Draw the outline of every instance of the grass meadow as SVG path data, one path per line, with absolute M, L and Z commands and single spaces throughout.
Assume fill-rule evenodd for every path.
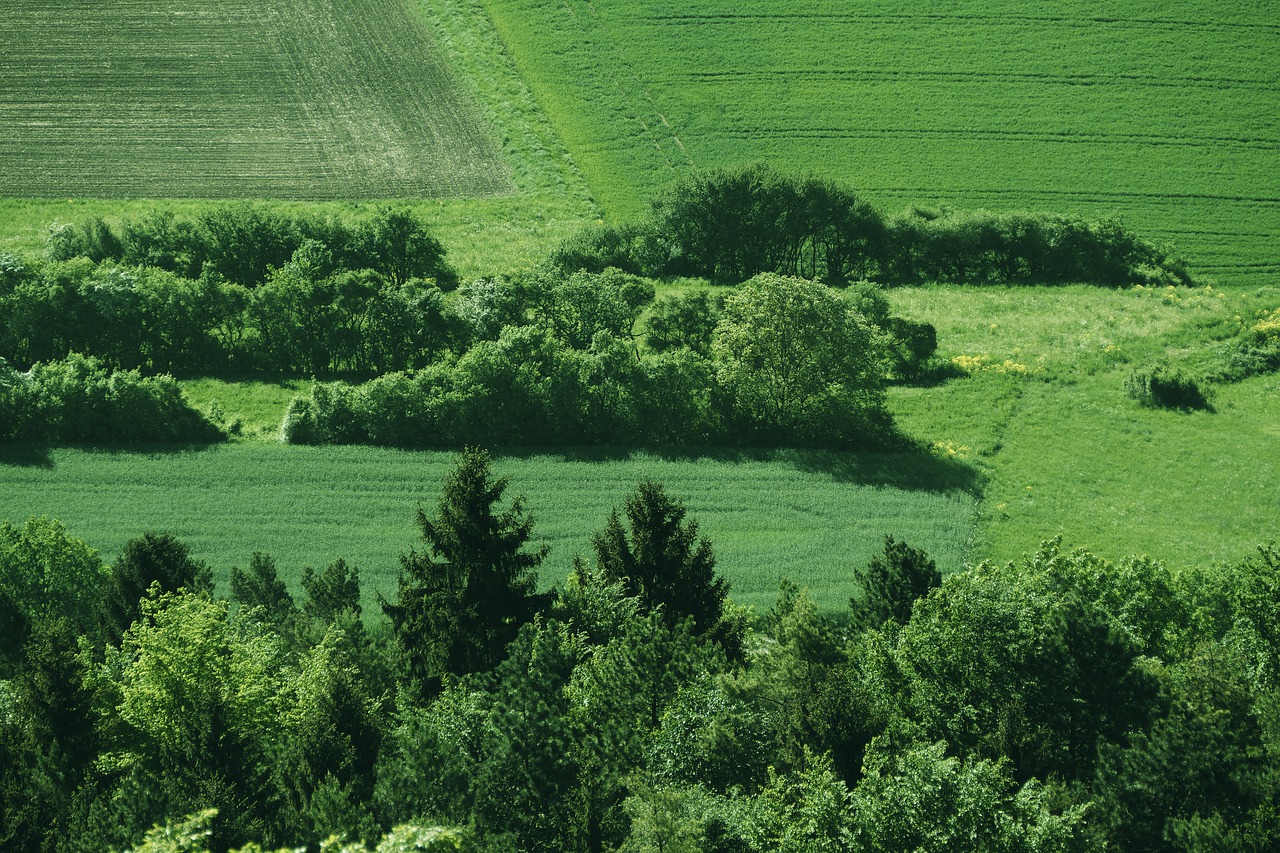
M 938 454 L 977 466 L 982 484 L 974 554 L 1002 561 L 1017 558 L 1048 536 L 1063 535 L 1065 545 L 1087 547 L 1111 559 L 1144 553 L 1178 566 L 1239 560 L 1257 544 L 1280 537 L 1280 453 L 1280 375 L 1254 377 L 1241 383 L 1215 385 L 1214 413 L 1144 409 L 1126 395 L 1124 381 L 1135 369 L 1169 362 L 1191 373 L 1211 372 L 1233 333 L 1264 309 L 1280 305 L 1280 288 L 1110 291 L 1090 287 L 977 289 L 948 286 L 890 290 L 897 311 L 938 325 L 941 355 L 976 365 L 971 374 L 933 388 L 892 388 L 891 405 L 906 432 L 933 444 Z
M 839 179 L 890 211 L 914 204 L 1064 212 L 1121 217 L 1141 234 L 1176 245 L 1192 262 L 1193 271 L 1222 283 L 1264 283 L 1280 271 L 1275 233 L 1280 232 L 1280 72 L 1275 62 L 1280 34 L 1271 6 L 1240 2 L 1121 0 L 1100 13 L 1095 3 L 968 0 L 940 5 L 887 0 L 855 4 L 818 0 L 741 4 L 712 0 L 484 0 L 518 67 L 559 131 L 600 204 L 615 217 L 637 216 L 652 191 L 686 168 L 766 161 L 780 168 Z
M 295 591 L 303 565 L 321 567 L 341 555 L 360 567 L 368 606 L 375 591 L 394 597 L 398 556 L 420 541 L 413 517 L 416 504 L 433 511 L 442 478 L 457 457 L 454 453 L 405 451 L 360 447 L 299 448 L 268 441 L 248 441 L 198 450 L 163 449 L 119 451 L 7 449 L 0 467 L 0 519 L 18 520 L 42 514 L 58 518 L 110 560 L 126 540 L 146 530 L 166 530 L 188 543 L 195 555 L 209 562 L 225 592 L 231 565 L 246 566 L 254 549 L 271 553 Z M 783 576 L 809 587 L 822 608 L 835 612 L 848 604 L 854 566 L 864 565 L 889 533 L 927 549 L 948 572 L 962 566 L 973 532 L 974 500 L 961 471 L 929 457 L 874 458 L 788 452 L 689 456 L 588 451 L 578 455 L 512 454 L 495 457 L 495 472 L 511 478 L 510 494 L 524 493 L 535 520 L 534 538 L 550 544 L 551 552 L 539 575 L 545 587 L 567 576 L 574 554 L 589 554 L 591 537 L 642 478 L 656 479 L 685 504 L 713 545 L 735 601 L 767 608 Z

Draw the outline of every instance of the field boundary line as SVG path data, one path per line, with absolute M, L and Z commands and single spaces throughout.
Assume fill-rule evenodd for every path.
M 498 137 L 503 154 L 512 170 L 512 180 L 520 194 L 534 194 L 541 192 L 566 193 L 586 206 L 594 216 L 598 214 L 599 206 L 566 146 L 520 73 L 509 48 L 481 0 L 407 0 L 426 19 L 426 23 L 449 55 L 452 67 L 458 71 L 466 88 L 473 94 Z
M 890 81 L 918 79 L 957 82 L 1001 82 L 1086 87 L 1138 84 L 1150 88 L 1262 89 L 1273 90 L 1279 83 L 1276 79 L 1211 77 L 1172 77 L 1137 74 L 1053 74 L 1029 72 L 902 70 L 898 69 L 832 69 L 807 68 L 794 69 L 691 71 L 681 77 L 694 82 L 732 80 L 762 80 L 770 78 L 824 78 L 838 80 Z
M 1149 29 L 1159 27 L 1174 29 L 1254 30 L 1269 33 L 1280 34 L 1280 24 L 1248 22 L 1202 21 L 1180 19 L 1130 18 L 1095 16 L 980 15 L 959 13 L 850 13 L 746 13 L 649 15 L 638 18 L 647 21 L 691 25 L 719 22 L 731 23 L 741 21 L 844 21 L 855 23 L 873 21 L 896 22 L 917 22 L 921 20 L 947 22 L 961 21 L 987 24 L 992 22 L 1064 24 L 1075 27 L 1113 26 L 1134 29 Z

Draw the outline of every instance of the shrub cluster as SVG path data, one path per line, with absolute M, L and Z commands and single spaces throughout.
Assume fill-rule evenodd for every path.
M 648 220 L 618 227 L 595 226 L 570 239 L 553 254 L 553 261 L 565 269 L 600 270 L 609 265 L 649 276 L 698 275 L 719 283 L 736 284 L 762 272 L 821 279 L 834 286 L 865 279 L 894 284 L 933 282 L 1047 284 L 1087 282 L 1110 286 L 1190 283 L 1185 264 L 1166 249 L 1144 241 L 1113 220 L 1094 221 L 1054 214 L 931 211 L 918 208 L 887 218 L 847 188 L 825 180 L 788 178 L 760 165 L 738 170 L 695 172 L 653 199 Z
M 26 264 L 11 256 L 0 257 L 0 355 L 21 366 L 63 358 L 74 351 L 95 356 L 111 367 L 184 374 L 260 371 L 298 375 L 350 372 L 368 374 L 415 367 L 431 362 L 450 342 L 453 332 L 439 287 L 417 277 L 398 283 L 376 270 L 342 268 L 326 245 L 308 240 L 253 288 L 228 280 L 208 266 L 194 279 L 155 266 L 123 267 L 107 260 L 96 264 L 88 258 Z
M 1253 376 L 1280 371 L 1280 307 L 1267 312 L 1261 312 L 1257 322 L 1249 326 L 1230 344 L 1226 354 L 1226 363 L 1222 371 L 1222 378 L 1231 381 L 1237 381 Z
M 1160 366 L 1150 369 L 1135 370 L 1126 381 L 1126 392 L 1144 406 L 1185 410 L 1212 410 L 1209 392 L 1202 385 L 1203 381 L 1172 367 Z
M 182 216 L 161 208 L 115 227 L 98 216 L 84 222 L 51 225 L 46 251 L 51 260 L 87 258 L 95 262 L 107 260 L 130 266 L 156 267 L 192 279 L 208 271 L 226 281 L 252 288 L 265 280 L 272 269 L 285 265 L 306 242 L 325 246 L 334 269 L 375 271 L 397 286 L 415 278 L 432 280 L 446 289 L 456 285 L 456 275 L 444 261 L 444 249 L 415 215 L 403 210 L 380 208 L 372 216 L 353 224 L 332 216 L 291 215 L 241 202 L 207 209 L 192 216 Z
M 721 310 L 702 295 L 664 299 L 660 315 L 666 318 L 651 335 L 652 351 L 637 349 L 628 333 L 643 304 L 643 282 L 612 271 L 602 275 L 576 274 L 534 308 L 526 324 L 505 326 L 494 340 L 480 340 L 454 361 L 440 362 L 422 370 L 385 375 L 360 386 L 337 383 L 316 385 L 309 396 L 292 401 L 282 428 L 286 440 L 297 443 L 370 443 L 401 446 L 437 446 L 463 443 L 516 444 L 777 444 L 807 446 L 848 446 L 883 442 L 893 434 L 884 408 L 882 386 L 887 366 L 911 362 L 913 347 L 931 351 L 914 338 L 902 342 L 892 336 L 883 297 L 868 290 L 843 294 L 815 282 L 769 275 L 757 277 L 729 296 Z M 880 318 L 863 313 L 864 302 L 884 311 Z M 587 309 L 630 304 L 630 311 Z M 914 325 L 905 324 L 919 338 L 933 339 Z M 628 290 L 638 295 L 626 304 Z
M 166 375 L 143 377 L 136 371 L 109 371 L 96 359 L 73 354 L 64 360 L 36 365 L 27 372 L 17 372 L 0 358 L 0 441 L 119 443 L 141 441 L 172 442 L 214 442 L 224 437 L 220 429 L 188 405 L 175 379 Z

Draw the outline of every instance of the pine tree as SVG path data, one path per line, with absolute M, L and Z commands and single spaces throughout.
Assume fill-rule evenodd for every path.
M 706 634 L 720 624 L 729 584 L 715 572 L 715 559 L 709 540 L 698 536 L 697 520 L 685 521 L 686 509 L 682 503 L 668 496 L 661 484 L 647 480 L 641 482 L 624 506 L 630 531 L 625 530 L 617 509 L 613 510 L 604 530 L 594 537 L 597 570 L 606 582 L 621 582 L 626 593 L 638 597 L 645 611 L 661 607 L 669 626 L 687 617 L 692 618 L 696 634 Z
M 525 513 L 523 496 L 516 497 L 505 510 L 499 509 L 509 478 L 492 478 L 489 452 L 467 447 L 456 466 L 445 478 L 441 498 L 434 518 L 419 508 L 416 519 L 428 548 L 423 554 L 413 550 L 401 558 L 397 602 L 380 602 L 392 623 L 393 634 L 406 656 L 409 674 L 427 696 L 435 692 L 442 675 L 487 671 L 501 660 L 505 649 L 536 608 L 537 568 L 548 551 L 546 547 L 526 551 L 534 520 Z

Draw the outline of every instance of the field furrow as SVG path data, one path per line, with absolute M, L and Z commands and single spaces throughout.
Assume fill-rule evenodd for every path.
M 88 7 L 63 0 L 15 0 L 7 5 L 0 31 L 0 183 L 8 196 L 373 198 L 487 195 L 511 191 L 508 169 L 469 96 L 452 76 L 440 47 L 403 0 L 331 0 L 321 3 L 281 0 L 269 4 L 227 3 L 212 9 L 189 0 L 125 0 Z

